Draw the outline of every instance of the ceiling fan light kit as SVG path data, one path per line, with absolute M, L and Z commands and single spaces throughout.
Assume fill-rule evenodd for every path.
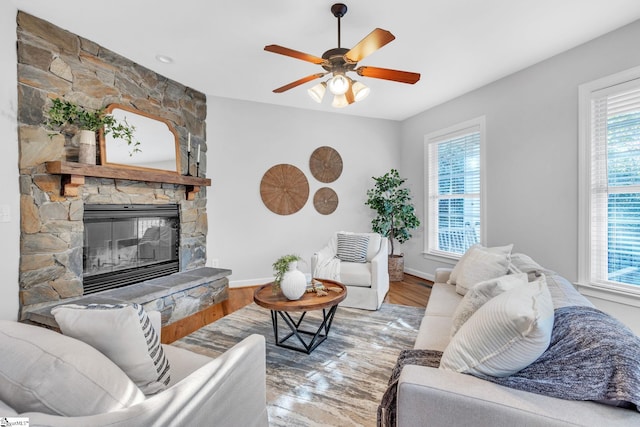
M 328 87 L 331 93 L 335 95 L 342 95 L 346 93 L 349 88 L 350 84 L 349 80 L 342 74 L 337 73 L 328 82 Z
M 308 93 L 311 98 L 318 103 L 321 103 L 323 98 L 326 91 L 327 84 L 326 82 L 322 82 L 318 84 L 309 89 L 308 88 Z
M 332 107 L 341 108 L 362 100 L 368 96 L 371 90 L 364 83 L 349 78 L 346 74 L 353 71 L 360 76 L 412 84 L 420 80 L 420 74 L 411 72 L 368 66 L 357 67 L 357 63 L 396 38 L 388 31 L 379 28 L 375 29 L 351 49 L 340 48 L 341 24 L 341 18 L 347 13 L 347 6 L 341 3 L 337 3 L 331 6 L 331 11 L 338 21 L 338 47 L 327 51 L 320 57 L 277 45 L 266 45 L 264 50 L 298 59 L 322 66 L 325 71 L 307 76 L 274 90 L 275 93 L 281 93 L 298 86 L 326 76 L 331 73 L 331 78 L 308 89 L 308 94 L 314 101 L 321 103 L 327 88 L 334 96 L 332 103 Z

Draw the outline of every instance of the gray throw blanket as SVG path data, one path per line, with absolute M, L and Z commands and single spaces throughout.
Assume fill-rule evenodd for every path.
M 569 306 L 555 310 L 553 331 L 549 348 L 532 364 L 511 376 L 500 378 L 485 376 L 480 378 L 505 386 L 526 391 L 569 400 L 591 400 L 618 406 L 633 408 L 640 408 L 640 338 L 619 321 L 607 314 L 593 307 L 581 306 Z
M 507 387 L 568 400 L 591 400 L 616 406 L 640 410 L 640 338 L 614 318 L 592 307 L 580 306 L 570 306 L 556 309 L 550 347 L 533 364 L 510 376 L 502 378 L 486 376 L 478 377 Z M 397 382 L 403 367 L 407 365 L 438 367 L 442 352 L 428 350 L 403 350 L 392 372 L 388 387 L 379 405 L 377 427 L 396 427 L 396 414 Z

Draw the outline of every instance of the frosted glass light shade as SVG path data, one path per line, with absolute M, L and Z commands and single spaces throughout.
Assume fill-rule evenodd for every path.
M 354 95 L 354 98 L 356 102 L 360 101 L 364 99 L 368 96 L 370 92 L 370 88 L 359 81 L 354 81 L 352 86 L 352 90 Z
M 328 82 L 328 87 L 331 93 L 335 95 L 343 95 L 348 90 L 350 82 L 344 75 L 340 74 L 336 74 L 335 76 L 331 78 Z
M 321 103 L 326 90 L 327 83 L 323 82 L 322 82 L 318 84 L 309 89 L 308 88 L 308 93 L 311 98 L 318 103 Z
M 333 107 L 337 108 L 341 108 L 345 107 L 349 104 L 344 94 L 339 94 L 341 95 L 335 95 L 332 104 Z

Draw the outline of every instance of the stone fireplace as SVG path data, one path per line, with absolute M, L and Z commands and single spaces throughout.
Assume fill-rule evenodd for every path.
M 17 12 L 18 84 L 18 116 L 20 188 L 21 199 L 20 314 L 22 320 L 37 320 L 55 304 L 79 301 L 135 301 L 162 312 L 165 324 L 225 299 L 228 270 L 205 268 L 207 227 L 206 188 L 202 187 L 195 191 L 179 179 L 190 169 L 186 162 L 187 135 L 206 152 L 206 96 L 201 93 L 143 67 L 97 44 L 23 12 Z M 52 98 L 65 98 L 88 108 L 98 109 L 116 103 L 162 117 L 171 122 L 180 140 L 181 171 L 169 180 L 147 178 L 142 174 L 113 177 L 106 173 L 85 173 L 73 192 L 66 191 L 73 174 L 51 172 L 47 163 L 78 164 L 78 145 L 69 135 L 50 135 L 43 125 Z M 122 228 L 132 232 L 126 238 L 117 233 L 105 238 L 92 252 L 84 253 L 87 240 L 102 233 L 94 228 L 91 213 L 101 206 L 108 210 L 115 206 L 134 206 L 162 212 L 167 209 L 173 210 L 172 221 L 159 214 L 150 223 L 130 222 Z M 124 291 L 92 288 L 94 278 L 107 272 L 115 263 L 124 268 L 119 276 L 128 276 L 133 270 L 128 269 L 155 264 L 157 269 L 172 264 L 160 277 L 144 277 L 143 273 Z M 199 175 L 206 176 L 206 154 L 200 162 Z

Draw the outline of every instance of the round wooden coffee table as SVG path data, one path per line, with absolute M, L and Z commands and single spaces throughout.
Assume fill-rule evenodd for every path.
M 274 295 L 272 289 L 272 283 L 266 284 L 257 289 L 254 294 L 254 303 L 271 311 L 272 321 L 276 345 L 282 347 L 310 354 L 313 350 L 327 338 L 338 304 L 346 298 L 347 292 L 346 286 L 336 281 L 324 279 L 314 279 L 324 285 L 327 296 L 319 296 L 314 292 L 307 292 L 298 300 L 289 300 L 281 292 Z M 322 310 L 322 319 L 316 331 L 303 330 L 300 326 L 308 311 Z M 278 317 L 284 320 L 290 331 L 285 337 L 279 339 L 278 324 Z M 296 337 L 302 346 L 289 344 L 285 342 L 292 337 Z M 290 312 L 302 312 L 296 321 L 291 316 Z M 328 290 L 332 287 L 341 288 L 339 292 Z M 311 336 L 311 340 L 305 340 L 302 335 Z

